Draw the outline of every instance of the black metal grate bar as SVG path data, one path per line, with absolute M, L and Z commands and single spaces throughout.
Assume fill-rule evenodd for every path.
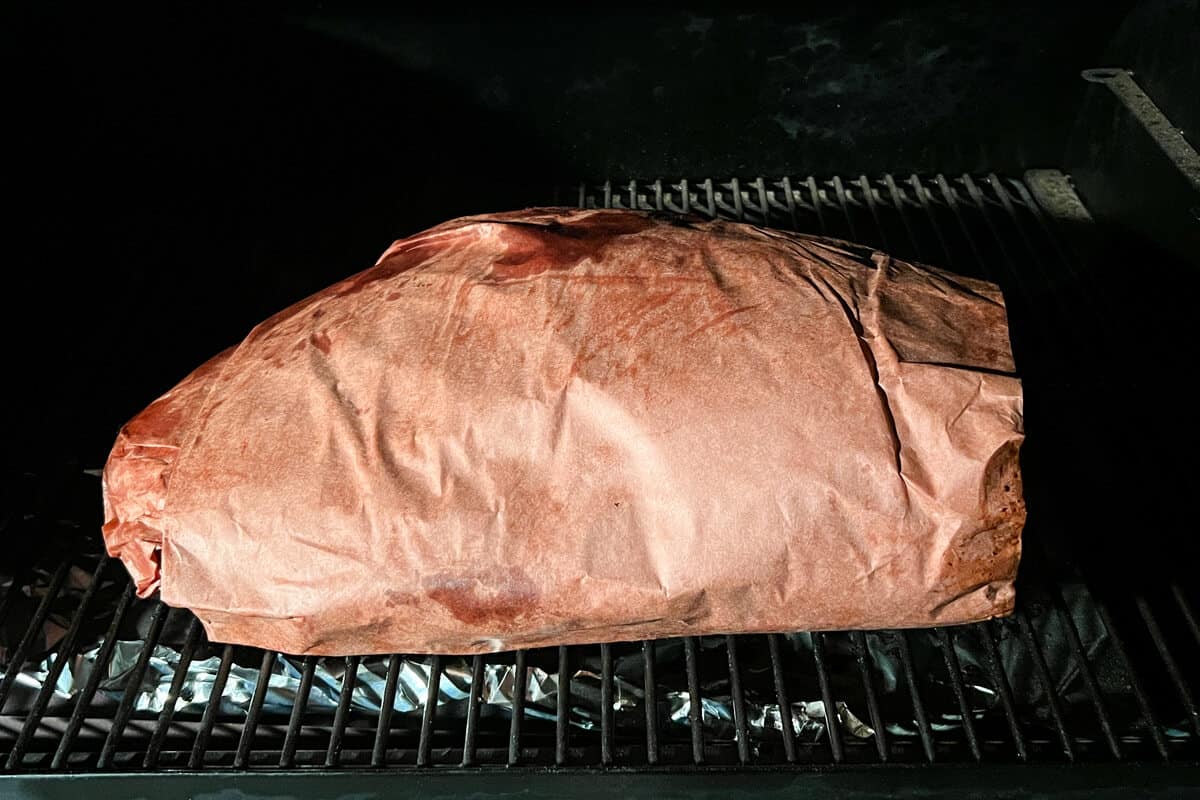
M 515 663 L 513 671 L 512 704 L 507 758 L 507 762 L 510 766 L 518 764 L 521 758 L 521 738 L 524 719 L 525 697 L 528 681 L 527 662 L 526 650 L 518 650 L 515 654 Z
M 206 705 L 202 718 L 200 727 L 195 738 L 188 765 L 190 769 L 201 769 L 204 765 L 205 756 L 210 738 L 220 706 L 220 702 L 211 702 Z M 218 698 L 222 696 L 232 665 L 233 649 L 231 645 L 224 645 L 217 673 L 210 691 L 210 697 Z
M 697 641 L 695 637 L 684 637 L 685 663 L 689 701 L 688 713 L 693 759 L 696 764 L 702 764 L 704 760 L 704 742 L 702 724 L 702 701 L 698 666 Z
M 1169 760 L 1169 753 L 1165 739 L 1137 674 L 1133 667 L 1125 644 L 1118 632 L 1105 601 L 1089 589 L 1090 594 L 1115 651 L 1123 667 L 1123 673 L 1140 709 L 1144 723 L 1158 752 L 1164 761 Z
M 908 183 L 932 229 L 939 244 L 943 263 L 948 265 L 954 263 L 953 257 L 942 227 L 937 222 L 936 216 L 931 206 L 932 194 L 923 184 L 919 177 L 915 174 L 910 176 Z
M 1101 690 L 1083 644 L 1078 628 L 1067 606 L 1060 590 L 1056 586 L 1051 592 L 1052 601 L 1058 614 L 1064 621 L 1064 628 L 1067 633 L 1069 645 L 1080 670 L 1081 675 L 1096 714 L 1098 723 L 1111 753 L 1119 761 L 1122 757 L 1122 750 L 1113 730 L 1112 722 Z
M 885 228 L 881 221 L 876 203 L 875 191 L 866 175 L 861 175 L 858 181 L 858 185 L 861 191 L 879 237 L 879 241 L 885 251 L 891 251 L 891 246 Z
M 388 669 L 383 696 L 381 700 L 380 711 L 377 722 L 376 734 L 373 746 L 371 763 L 373 767 L 383 767 L 386 763 L 386 751 L 390 730 L 402 659 L 400 655 L 394 654 L 389 657 Z
M 1198 645 L 1200 645 L 1200 626 L 1190 604 L 1179 585 L 1173 582 L 1171 586 L 1172 594 L 1179 609 L 1193 637 Z
M 605 643 L 600 646 L 601 658 L 600 714 L 601 718 L 601 764 L 607 766 L 613 763 L 614 714 L 613 701 L 613 665 L 611 644 Z
M 1187 684 L 1171 651 L 1163 635 L 1159 624 L 1144 596 L 1139 593 L 1135 597 L 1135 603 L 1178 695 L 1182 703 L 1193 731 L 1196 735 L 1200 737 L 1200 716 Z
M 346 659 L 339 700 L 335 713 L 327 748 L 325 762 L 325 767 L 334 767 L 339 765 L 341 757 L 342 745 L 361 658 L 357 656 L 353 656 Z
M 779 637 L 775 634 L 767 634 L 767 641 L 777 702 L 780 710 L 781 726 L 781 735 L 786 761 L 791 763 L 796 761 L 796 751 L 794 725 L 795 723 L 793 711 L 790 703 L 779 644 Z
M 1038 680 L 1042 686 L 1047 706 L 1065 755 L 1069 761 L 1074 761 L 1075 756 L 1072 739 L 1066 727 L 1061 708 L 1057 698 L 1056 687 L 1051 677 L 1041 649 L 1036 640 L 1032 626 L 1024 609 L 1018 609 L 1015 614 L 1023 643 L 1031 657 Z
M 852 239 L 859 242 L 861 238 L 852 214 L 850 212 L 846 189 L 839 175 L 835 176 L 832 181 L 838 208 L 842 211 L 843 216 L 846 222 Z
M 750 746 L 745 703 L 741 678 L 741 667 L 738 657 L 736 636 L 726 635 L 725 640 L 728 662 L 731 698 L 733 708 L 738 755 L 739 761 L 744 764 L 750 762 Z
M 58 678 L 75 648 L 75 643 L 101 582 L 101 575 L 108 565 L 108 557 L 102 557 L 93 572 L 87 589 L 74 614 L 69 628 L 59 646 L 59 655 L 54 660 L 23 726 L 20 734 L 7 759 L 6 766 L 9 770 L 15 769 L 21 762 L 25 750 L 33 736 L 40 726 L 42 718 L 53 695 Z
M 1010 194 L 1002 180 L 994 173 L 989 173 L 985 179 L 1000 202 L 1008 218 L 1014 221 L 1019 219 Z M 1042 249 L 1034 244 L 1026 225 L 1016 224 L 1015 227 L 1023 244 L 1025 252 L 1034 264 L 1045 274 L 1046 268 L 1042 256 Z M 1036 210 L 1036 204 L 1027 194 L 1021 195 L 1024 204 L 1035 209 L 1040 219 L 1040 210 Z M 1068 272 L 1074 272 L 1064 254 L 1060 253 L 1063 266 L 1067 268 Z M 1082 294 L 1088 295 L 1086 284 L 1081 284 L 1079 289 Z M 1094 304 L 1094 299 L 1089 296 L 1085 297 L 1090 304 Z M 1057 248 L 1057 237 L 1050 236 Z M 1020 191 L 1024 192 L 1024 187 L 1018 184 Z
M 61 769 L 67 766 L 69 758 L 73 751 L 76 738 L 84 723 L 87 710 L 91 704 L 103 676 L 107 670 L 117 643 L 117 634 L 132 604 L 134 593 L 134 586 L 130 581 L 125 586 L 109 626 L 106 632 L 94 667 L 76 701 L 66 730 L 61 738 L 51 762 L 51 769 Z
M 869 651 L 865 634 L 861 631 L 854 631 L 852 635 L 852 641 L 864 691 L 878 755 L 881 762 L 886 762 L 889 757 L 889 752 L 886 727 L 880 710 L 873 679 Z
M 290 715 L 284 742 L 281 753 L 280 764 L 281 768 L 291 768 L 295 762 L 295 756 L 298 745 L 303 716 L 306 711 L 316 670 L 317 660 L 315 656 L 307 656 L 303 661 L 300 684 Z
M 417 755 L 417 766 L 426 766 L 430 764 L 434 723 L 440 692 L 442 673 L 442 657 L 434 654 L 430 659 L 430 667 L 425 704 L 423 709 Z M 520 739 L 520 727 L 519 720 L 523 715 L 523 703 L 516 698 L 523 698 L 524 691 L 514 688 L 514 697 L 513 730 L 509 753 L 510 763 L 516 763 L 515 757 L 519 757 Z M 517 651 L 517 679 L 522 679 L 524 675 L 524 651 Z M 519 712 L 517 708 L 519 702 L 522 707 Z
M 814 177 L 809 176 L 805 184 L 809 191 L 812 205 L 816 213 L 820 229 L 823 234 L 828 234 L 828 228 L 819 191 Z
M 962 676 L 961 667 L 955 647 L 954 632 L 940 627 L 935 630 L 953 691 L 959 708 L 966 740 L 972 756 L 977 762 L 983 758 L 975 727 L 972 710 L 969 703 Z
M 1000 696 L 1003 710 L 1009 726 L 1017 756 L 1022 761 L 1028 760 L 1028 752 L 1024 736 L 1020 726 L 1010 684 L 1002 664 L 991 626 L 987 622 L 976 626 L 983 643 L 993 681 Z
M 0 596 L 0 625 L 5 622 L 14 597 L 17 593 L 19 584 L 18 576 L 14 576 L 8 587 L 4 589 L 3 596 Z M 7 527 L 7 519 L 0 520 L 0 536 L 2 536 Z
M 270 678 L 277 656 L 274 652 L 264 651 L 254 690 L 243 726 L 233 766 L 238 769 L 245 768 L 248 763 L 251 750 L 265 698 L 270 682 Z
M 64 561 L 57 568 L 53 574 L 42 599 L 38 606 L 30 623 L 9 660 L 9 667 L 0 683 L 0 712 L 3 712 L 8 700 L 11 688 L 22 666 L 28 657 L 29 650 L 37 634 L 41 632 L 53 602 L 59 595 L 70 569 L 70 562 Z
M 655 672 L 656 646 L 653 640 L 642 641 L 644 676 L 643 684 L 646 732 L 647 762 L 652 765 L 657 763 L 659 758 L 657 685 Z M 560 667 L 560 677 L 568 674 Z
M 984 257 L 962 209 L 959 204 L 957 194 L 949 184 L 944 175 L 938 174 L 935 181 L 944 202 L 951 210 L 968 245 L 981 274 L 988 280 L 995 281 L 995 276 Z
M 184 683 L 188 675 L 188 669 L 193 659 L 201 637 L 202 628 L 198 619 L 194 618 L 188 626 L 188 631 L 176 670 L 160 715 L 143 761 L 143 767 L 152 769 L 156 766 L 166 737 L 175 713 L 175 708 Z
M 891 205 L 897 212 L 907 235 L 909 244 L 919 260 L 924 261 L 928 260 L 919 238 L 916 234 L 905 202 L 901 196 L 901 191 L 892 175 L 888 174 L 884 178 L 884 183 Z
M 972 199 L 980 208 L 983 216 L 1003 256 L 1009 274 L 1028 308 L 1033 309 L 1038 307 L 1032 291 L 1025 281 L 1004 244 L 1005 238 L 995 224 L 984 197 L 970 176 L 964 176 L 963 181 Z M 1124 665 L 1128 668 L 1139 704 L 1142 708 L 1156 745 L 1163 757 L 1167 757 L 1165 745 L 1147 701 L 1137 684 L 1137 680 L 1132 671 L 1132 664 L 1123 656 Z M 1060 352 L 1059 359 L 1067 355 L 1061 352 L 1065 341 L 1050 329 L 1050 322 L 1055 312 L 1034 315 L 1037 331 L 1044 347 Z M 1002 206 L 1011 211 L 1011 202 L 995 177 L 989 175 L 989 182 L 997 190 Z M 1111 619 L 1105 618 L 1104 622 L 1120 651 L 1124 651 L 1124 645 Z M 1098 703 L 1096 707 L 1102 718 L 1102 727 L 1109 727 L 1103 711 L 1103 703 Z M 1044 226 L 1044 218 L 1036 208 L 1036 204 L 1030 204 L 1037 218 Z M 1025 240 L 1035 261 L 1039 260 L 1026 235 Z M 1069 268 L 1068 259 L 1063 255 L 1063 264 Z M 1061 722 L 1061 714 L 1055 717 L 1056 724 Z M 1110 741 L 1110 747 L 1116 755 L 1120 748 L 1112 748 Z M 1034 653 L 1035 665 L 1039 654 Z
M 472 662 L 472 676 L 464 734 L 464 742 L 462 766 L 473 766 L 476 762 L 477 747 L 481 694 L 483 684 L 484 666 L 482 655 L 475 655 Z
M 985 197 L 970 175 L 963 175 L 961 179 L 974 206 L 980 210 L 986 226 L 992 235 L 992 239 L 1000 253 L 1007 272 L 1016 287 L 1028 303 L 1033 306 L 1032 298 L 1033 294 L 1022 271 L 1016 267 L 1016 263 L 1006 244 L 1006 238 L 998 228 L 990 204 Z
M 839 712 L 834 700 L 829 676 L 826 664 L 824 645 L 824 634 L 820 632 L 812 632 L 812 639 L 814 662 L 816 668 L 822 700 L 825 721 L 833 760 L 838 764 L 844 759 L 844 746 L 839 718 Z
M 144 643 L 129 679 L 129 686 L 140 687 L 148 664 L 159 639 L 169 611 L 160 601 L 155 607 Z M 136 691 L 125 691 L 106 739 L 98 761 L 98 768 L 103 769 L 111 765 L 138 694 Z
M 556 701 L 555 762 L 559 766 L 566 764 L 568 756 L 571 677 L 569 659 L 569 648 L 565 646 L 558 646 L 558 683 Z
M 931 763 L 935 761 L 935 750 L 925 705 L 922 698 L 911 653 L 908 631 L 903 630 L 896 633 L 897 645 L 912 705 L 915 722 L 926 758 Z

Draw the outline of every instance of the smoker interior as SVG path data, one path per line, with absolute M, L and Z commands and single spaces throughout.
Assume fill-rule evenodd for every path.
M 1030 513 L 1014 617 L 947 629 L 716 637 L 533 650 L 470 658 L 302 659 L 206 642 L 190 614 L 134 598 L 122 567 L 100 556 L 98 478 L 76 465 L 21 476 L 5 485 L 4 541 L 21 543 L 19 565 L 0 606 L 7 670 L 0 686 L 0 771 L 11 773 L 420 769 L 588 770 L 605 767 L 678 772 L 913 764 L 1192 763 L 1200 757 L 1200 716 L 1192 693 L 1200 666 L 1200 635 L 1190 545 L 1179 542 L 1187 477 L 1158 464 L 1156 431 L 1170 429 L 1175 411 L 1162 388 L 1161 357 L 1123 336 L 1130 325 L 1146 325 L 1149 341 L 1170 342 L 1186 328 L 1186 299 L 1124 281 L 1133 272 L 1155 270 L 1161 286 L 1186 285 L 1182 266 L 1090 220 L 1062 171 L 1044 170 L 1021 174 L 793 176 L 624 181 L 566 186 L 528 203 L 649 209 L 722 218 L 861 241 L 894 254 L 1000 283 L 1008 302 L 1015 354 L 1025 386 L 1028 442 L 1022 455 Z M 478 681 L 485 669 L 511 682 L 514 675 L 573 677 L 548 700 L 514 691 L 509 707 L 490 706 L 469 688 L 451 701 L 445 687 Z M 182 663 L 208 661 L 204 680 L 215 697 L 234 679 L 241 693 L 173 709 L 194 686 L 153 665 L 155 644 L 181 654 Z M 802 702 L 845 710 L 832 737 L 822 724 L 753 726 L 757 709 L 775 707 L 782 718 Z M 85 648 L 100 666 L 70 696 L 54 693 L 62 665 L 76 667 Z M 290 708 L 268 700 L 268 686 L 284 666 L 302 686 Z M 30 689 L 14 667 L 44 663 L 51 675 Z M 315 674 L 338 678 L 321 688 L 332 702 L 308 704 Z M 123 672 L 114 679 L 105 666 L 120 652 Z M 585 706 L 597 711 L 581 726 L 576 711 Z M 365 692 L 374 698 L 374 711 L 357 702 Z M 55 647 L 45 647 L 46 630 L 57 630 Z M 874 731 L 851 730 L 854 717 Z

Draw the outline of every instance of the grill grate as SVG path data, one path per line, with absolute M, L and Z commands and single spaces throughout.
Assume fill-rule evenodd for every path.
M 0 756 L 6 772 L 244 769 L 516 766 L 526 768 L 761 766 L 886 763 L 979 763 L 1197 759 L 1200 721 L 1192 689 L 1200 658 L 1200 638 L 1191 591 L 1174 582 L 1161 592 L 1100 593 L 1052 554 L 1054 534 L 1031 517 L 1018 611 L 1011 619 L 934 631 L 813 633 L 803 649 L 783 635 L 714 637 L 522 651 L 506 655 L 518 685 L 537 667 L 566 676 L 551 713 L 534 716 L 516 691 L 511 713 L 500 719 L 472 688 L 461 717 L 444 715 L 435 701 L 450 660 L 428 658 L 428 688 L 413 714 L 393 711 L 404 662 L 399 654 L 389 657 L 376 714 L 354 707 L 361 659 L 346 658 L 333 710 L 309 707 L 319 661 L 208 643 L 194 617 L 135 600 L 120 565 L 79 555 L 49 566 L 42 594 L 6 660 L 19 666 L 34 656 L 39 635 L 83 563 L 94 567 L 42 687 L 26 710 L 9 709 L 18 672 L 11 668 L 0 683 Z M 1063 238 L 1021 180 L 989 176 L 931 176 L 629 182 L 579 186 L 575 199 L 580 207 L 634 208 L 689 213 L 842 237 L 1000 282 L 1010 300 L 1015 348 L 1030 399 L 1052 407 L 1069 392 L 1069 365 L 1080 360 L 1078 319 L 1103 307 Z M 54 479 L 23 477 L 3 521 L 5 538 L 97 529 L 94 478 L 76 473 Z M 120 640 L 143 640 L 129 680 L 139 687 L 161 639 L 182 629 L 180 664 L 159 713 L 136 709 L 132 691 L 114 706 L 97 701 Z M 187 666 L 206 654 L 220 658 L 207 686 L 211 697 L 220 697 L 235 667 L 258 671 L 245 712 L 209 701 L 201 714 L 176 712 Z M 52 704 L 58 673 L 81 654 L 85 629 L 97 631 L 97 665 L 69 703 Z M 795 731 L 792 702 L 819 701 L 836 735 L 804 738 Z M 641 712 L 617 712 L 617 664 L 640 663 Z M 282 660 L 298 672 L 299 690 L 286 714 L 267 703 L 271 677 Z M 759 734 L 751 730 L 751 691 L 775 704 L 782 723 Z M 594 730 L 571 725 L 572 706 L 584 692 L 598 692 L 600 715 Z M 728 692 L 732 717 L 725 728 L 710 727 L 707 699 Z M 10 589 L 0 602 L 0 623 L 29 601 Z M 480 687 L 493 656 L 470 659 L 471 687 Z M 866 720 L 875 735 L 860 739 L 840 703 Z M 96 548 L 95 537 L 85 536 L 74 552 Z M 667 714 L 668 695 L 686 703 Z

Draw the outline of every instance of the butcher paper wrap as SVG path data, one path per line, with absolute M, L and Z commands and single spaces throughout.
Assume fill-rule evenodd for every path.
M 125 562 L 143 597 L 159 589 L 166 604 L 194 609 L 212 639 L 302 654 L 475 653 L 523 647 L 720 633 L 946 625 L 1010 612 L 1025 514 L 1018 467 L 1023 411 L 1000 290 L 991 284 L 900 261 L 849 243 L 732 224 L 623 211 L 538 209 L 455 220 L 393 244 L 375 265 L 270 318 L 164 395 L 122 429 L 104 472 L 107 548 Z

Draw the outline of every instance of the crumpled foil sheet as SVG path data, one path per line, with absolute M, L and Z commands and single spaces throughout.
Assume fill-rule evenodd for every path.
M 181 659 L 180 651 L 166 645 L 156 645 L 137 690 L 134 711 L 150 717 L 160 713 L 169 699 L 170 689 Z M 393 710 L 395 714 L 422 713 L 429 693 L 430 656 L 401 657 Z M 175 706 L 175 715 L 200 714 L 211 701 L 221 658 L 217 656 L 191 660 Z M 302 660 L 282 655 L 274 660 L 262 713 L 288 715 L 296 701 L 301 684 Z M 119 702 L 128 689 L 144 641 L 118 641 L 94 702 Z M 358 663 L 350 708 L 377 715 L 383 702 L 389 656 L 365 658 Z M 305 714 L 332 713 L 338 705 L 346 667 L 344 659 L 322 658 L 317 661 Z M 525 713 L 530 717 L 555 720 L 560 675 L 530 666 L 524 691 Z M 472 665 L 468 658 L 443 659 L 437 704 L 462 714 L 471 693 Z M 480 704 L 511 711 L 518 683 L 514 665 L 485 661 L 480 691 Z M 570 724 L 589 730 L 599 725 L 600 707 L 588 699 L 598 697 L 601 676 L 587 669 L 574 670 Z M 234 663 L 220 695 L 221 715 L 236 717 L 246 713 L 259 679 L 259 668 Z M 100 648 L 98 644 L 82 653 L 61 671 L 55 686 L 54 703 L 72 703 L 95 667 Z M 728 695 L 702 696 L 702 721 L 706 730 L 717 738 L 735 736 L 732 700 Z M 38 664 L 27 667 L 18 675 L 8 709 L 30 706 L 48 676 L 56 655 L 52 653 Z M 817 742 L 825 733 L 825 707 L 820 700 L 792 703 L 793 730 L 801 741 Z M 751 736 L 782 729 L 783 721 L 778 704 L 746 701 L 747 725 Z M 613 711 L 642 713 L 643 688 L 618 675 L 614 676 Z M 668 722 L 685 727 L 689 725 L 690 695 L 675 691 L 662 694 Z M 843 729 L 864 739 L 875 733 L 842 702 L 835 703 Z M 580 686 L 591 685 L 595 691 L 579 691 Z

